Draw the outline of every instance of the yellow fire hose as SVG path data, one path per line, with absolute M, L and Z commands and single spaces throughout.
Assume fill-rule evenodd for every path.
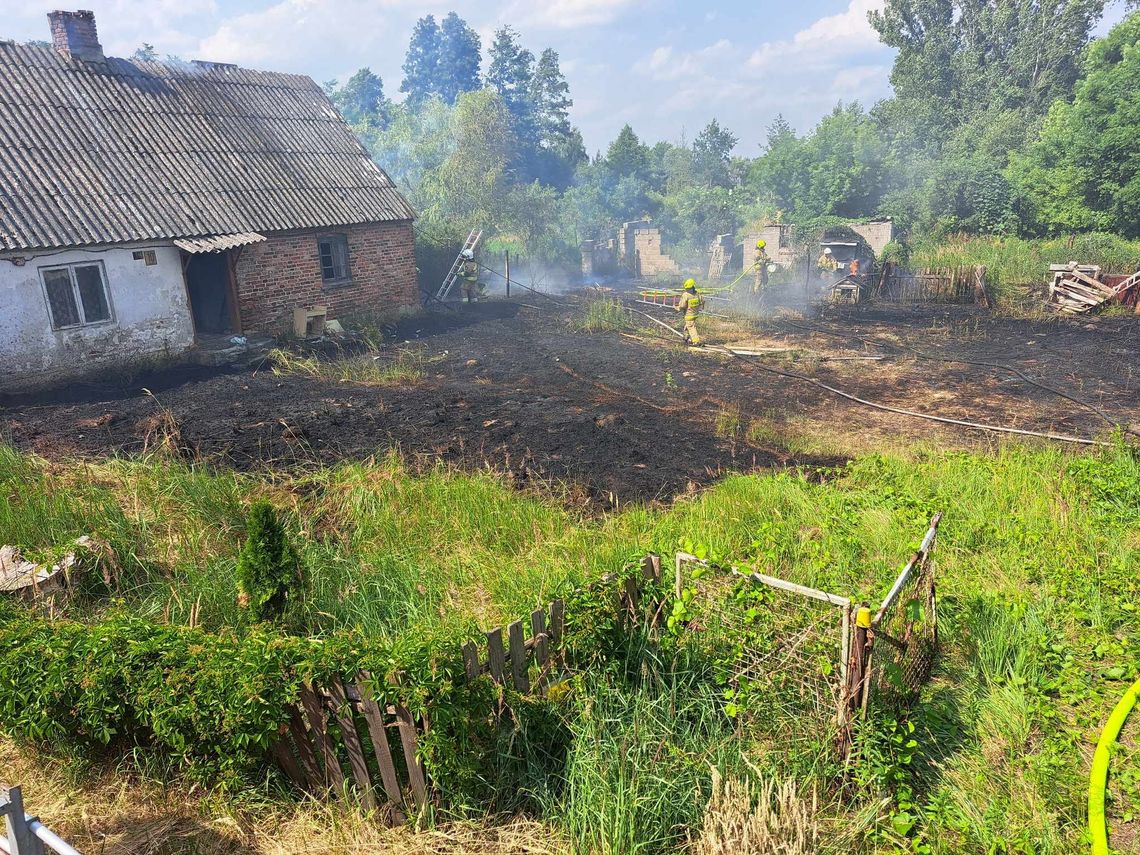
M 1105 806 L 1106 787 L 1110 761 L 1111 749 L 1118 737 L 1126 719 L 1140 697 L 1140 679 L 1131 686 L 1116 706 L 1106 724 L 1095 751 L 1090 778 L 1088 809 L 1089 827 L 1092 839 L 1092 855 L 1109 855 Z

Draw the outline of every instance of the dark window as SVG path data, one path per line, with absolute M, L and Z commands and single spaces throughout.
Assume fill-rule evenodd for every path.
M 324 285 L 337 285 L 347 283 L 350 279 L 347 238 L 343 235 L 331 235 L 318 240 L 319 257 Z
M 140 261 L 144 261 L 145 266 L 153 266 L 157 264 L 157 256 L 155 250 L 139 250 L 132 253 L 133 260 Z
M 43 269 L 42 274 L 45 291 L 53 328 L 58 329 L 110 321 L 111 315 L 102 265 L 95 263 Z

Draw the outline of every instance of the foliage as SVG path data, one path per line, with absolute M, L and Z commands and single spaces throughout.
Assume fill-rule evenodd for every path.
M 255 622 L 280 620 L 292 600 L 296 600 L 302 592 L 299 566 L 296 554 L 273 506 L 266 501 L 257 501 L 251 507 L 247 518 L 246 539 L 237 560 L 237 579 L 240 603 Z
M 440 29 L 433 15 L 427 15 L 417 21 L 414 27 L 403 67 L 404 77 L 399 90 L 407 95 L 407 104 L 410 109 L 416 109 L 440 92 L 439 72 L 441 49 L 441 36 Z
M 366 67 L 359 70 L 348 79 L 343 86 L 338 86 L 334 80 L 324 85 L 326 90 L 345 119 L 352 124 L 385 126 L 388 122 L 391 105 L 384 96 L 382 79 Z
M 1025 216 L 1030 227 L 1051 234 L 1067 231 L 1113 230 L 1132 238 L 1140 237 L 1140 122 L 1140 109 L 1133 94 L 1140 85 L 1140 12 L 1135 12 L 1092 46 L 1072 102 L 1057 100 L 1049 111 L 1038 139 L 1014 158 L 1009 172 L 1021 191 L 1027 207 Z

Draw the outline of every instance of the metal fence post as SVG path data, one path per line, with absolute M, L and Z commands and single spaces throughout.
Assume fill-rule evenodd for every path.
M 3 808 L 6 818 L 8 846 L 10 855 L 44 855 L 44 849 L 41 842 L 32 831 L 25 814 L 21 791 L 20 787 L 12 787 L 8 792 L 7 803 Z

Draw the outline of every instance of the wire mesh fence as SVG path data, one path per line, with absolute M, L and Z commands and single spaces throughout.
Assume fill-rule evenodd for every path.
M 930 676 L 938 648 L 934 548 L 941 514 L 934 517 L 919 549 L 902 570 L 876 612 L 847 598 L 762 574 L 719 571 L 689 554 L 677 555 L 677 597 L 684 601 L 689 628 L 707 639 L 710 646 L 720 645 L 719 660 L 727 663 L 728 709 L 743 725 L 763 729 L 783 739 L 803 739 L 836 745 L 842 755 L 851 747 L 851 724 L 874 703 L 898 709 L 911 705 Z
M 692 556 L 681 553 L 677 558 L 678 588 L 686 602 L 690 630 L 706 639 L 709 646 L 719 647 L 717 660 L 728 664 L 725 679 L 728 711 L 744 726 L 784 740 L 826 742 L 843 719 L 850 604 L 848 600 L 762 575 L 718 572 Z
M 872 623 L 874 691 L 877 703 L 904 708 L 913 701 L 930 677 L 938 645 L 934 553 L 937 530 L 941 515 L 936 515 L 919 550 L 904 569 L 880 607 Z

